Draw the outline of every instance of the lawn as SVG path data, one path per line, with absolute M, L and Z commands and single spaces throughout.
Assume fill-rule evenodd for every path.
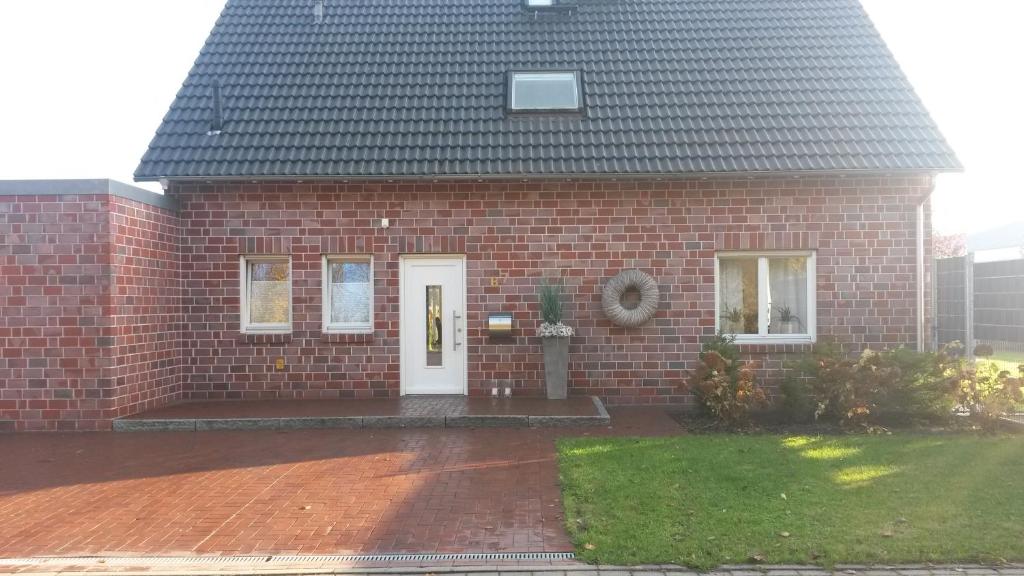
M 702 435 L 664 438 L 563 439 L 559 443 L 560 470 L 568 528 L 583 560 L 605 564 L 675 563 L 705 569 L 723 564 L 759 562 L 833 565 L 837 563 L 988 562 L 1024 560 L 1024 438 L 945 435 L 849 436 L 824 437 L 753 435 Z
M 981 359 L 981 361 L 987 361 L 996 364 L 1000 369 L 1009 371 L 1016 376 L 1018 371 L 1018 367 L 1024 363 L 1024 353 L 1010 352 L 997 352 L 995 355 L 987 359 Z

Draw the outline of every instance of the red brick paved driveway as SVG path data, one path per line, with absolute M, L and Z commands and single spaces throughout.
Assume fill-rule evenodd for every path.
M 520 429 L 322 430 L 279 432 L 254 432 L 0 435 L 0 557 L 41 555 L 132 554 L 366 553 L 385 552 L 569 551 L 573 547 L 564 533 L 553 440 L 563 434 L 652 433 L 676 430 L 662 414 L 617 419 L 615 429 L 565 431 Z

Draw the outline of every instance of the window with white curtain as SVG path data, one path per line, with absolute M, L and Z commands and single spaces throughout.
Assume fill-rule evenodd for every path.
M 716 260 L 716 327 L 719 331 L 736 336 L 737 342 L 809 342 L 814 340 L 816 332 L 815 287 L 815 256 L 813 252 L 779 252 L 758 253 L 742 252 L 718 253 Z
M 371 333 L 373 329 L 373 275 L 372 258 L 368 256 L 323 256 L 323 332 L 328 333 Z
M 241 272 L 240 300 L 241 306 L 241 330 L 245 333 L 286 333 L 291 331 L 291 273 L 290 258 L 286 256 L 242 256 L 240 260 Z

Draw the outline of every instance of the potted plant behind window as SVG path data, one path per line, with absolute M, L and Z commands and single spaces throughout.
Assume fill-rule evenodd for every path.
M 800 318 L 792 313 L 791 307 L 787 306 L 777 306 L 776 308 L 778 323 L 778 328 L 772 332 L 778 334 L 798 334 L 802 332 L 800 328 L 801 322 Z
M 745 330 L 745 324 L 744 315 L 741 309 L 737 308 L 732 308 L 730 309 L 726 309 L 725 313 L 721 315 L 721 319 L 725 320 L 725 324 L 722 328 L 722 332 L 726 334 L 742 334 Z
M 542 338 L 544 355 L 546 392 L 549 399 L 567 399 L 568 362 L 569 354 L 569 338 L 574 335 L 574 330 L 562 323 L 562 292 L 560 284 L 546 283 L 539 288 L 539 297 L 543 321 L 537 333 Z

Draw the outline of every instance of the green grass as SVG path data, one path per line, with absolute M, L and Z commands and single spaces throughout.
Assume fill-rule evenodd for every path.
M 1019 437 L 991 437 L 946 435 L 850 436 L 836 437 L 711 435 L 662 438 L 563 439 L 559 443 L 560 470 L 568 529 L 583 560 L 605 564 L 677 563 L 705 569 L 728 563 L 749 563 L 755 558 L 766 563 L 814 563 L 986 562 L 1024 560 L 1024 440 Z
M 1006 370 L 1017 376 L 1019 366 L 1024 364 L 1024 353 L 1008 352 L 997 352 L 995 355 L 987 359 L 978 359 L 982 362 L 989 362 L 997 365 L 1002 370 Z

